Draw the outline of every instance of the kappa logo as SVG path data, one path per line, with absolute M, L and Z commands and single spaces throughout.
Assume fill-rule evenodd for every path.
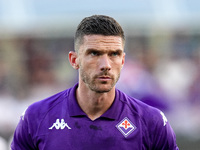
M 61 119 L 61 122 L 60 119 L 56 119 L 56 122 L 54 123 L 53 124 L 49 129 L 53 129 L 55 126 L 55 130 L 56 128 L 57 130 L 60 129 L 63 130 L 66 126 L 68 129 L 72 129 L 67 125 L 69 124 L 65 123 L 64 119 Z
M 126 116 L 122 121 L 117 124 L 116 127 L 125 137 L 128 137 L 136 128 L 136 127 Z

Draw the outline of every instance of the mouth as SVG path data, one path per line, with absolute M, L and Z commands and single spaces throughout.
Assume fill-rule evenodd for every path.
M 112 79 L 110 76 L 100 76 L 97 78 L 101 81 L 108 81 Z

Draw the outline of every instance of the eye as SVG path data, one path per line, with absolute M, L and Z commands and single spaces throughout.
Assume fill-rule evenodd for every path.
M 95 56 L 99 56 L 100 54 L 100 53 L 96 51 L 92 51 L 91 50 L 90 55 Z
M 113 52 L 109 55 L 114 56 L 119 56 L 120 54 L 118 51 L 117 52 Z
M 113 52 L 112 54 L 113 56 L 117 56 L 118 54 L 118 52 Z

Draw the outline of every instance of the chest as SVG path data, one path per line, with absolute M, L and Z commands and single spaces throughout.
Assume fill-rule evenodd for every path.
M 99 119 L 94 121 L 89 120 L 87 117 L 68 117 L 66 118 L 53 118 L 46 122 L 42 124 L 38 131 L 38 135 L 36 139 L 36 144 L 39 149 L 44 150 L 56 150 L 54 149 L 63 150 L 101 150 L 105 149 L 114 150 L 120 150 L 124 149 L 129 150 L 135 149 L 139 150 L 144 148 L 143 128 L 142 130 L 140 121 L 129 117 L 123 117 L 118 120 Z

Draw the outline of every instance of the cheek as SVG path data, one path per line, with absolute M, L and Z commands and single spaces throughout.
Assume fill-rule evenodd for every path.
M 96 68 L 97 64 L 90 61 L 86 61 L 83 63 L 81 63 L 81 66 L 84 71 L 89 73 L 96 70 Z
M 121 60 L 117 61 L 114 63 L 114 65 L 117 70 L 121 70 L 123 66 L 123 65 Z

